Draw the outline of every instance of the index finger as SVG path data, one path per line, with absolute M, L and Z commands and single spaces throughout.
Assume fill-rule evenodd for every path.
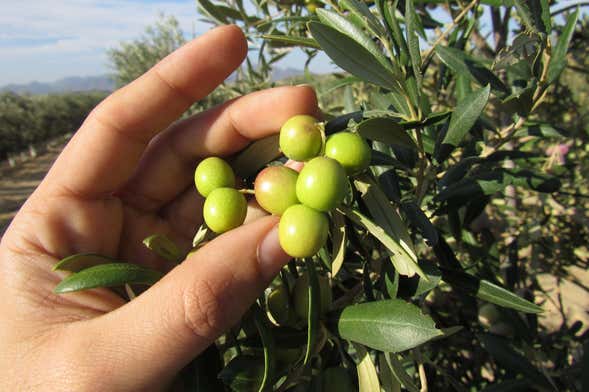
M 45 190 L 56 192 L 68 192 L 79 196 L 92 197 L 109 194 L 118 189 L 133 173 L 139 160 L 152 137 L 179 117 L 194 102 L 206 96 L 230 74 L 243 60 L 247 52 L 247 43 L 241 30 L 235 26 L 224 26 L 217 28 L 190 42 L 167 57 L 138 79 L 110 96 L 95 108 L 61 154 L 41 186 Z

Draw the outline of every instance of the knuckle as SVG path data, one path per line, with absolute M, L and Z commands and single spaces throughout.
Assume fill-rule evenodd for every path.
M 185 326 L 195 335 L 206 338 L 217 335 L 222 332 L 221 329 L 225 319 L 221 304 L 220 296 L 220 292 L 208 282 L 204 280 L 200 280 L 184 291 L 183 295 L 184 319 Z

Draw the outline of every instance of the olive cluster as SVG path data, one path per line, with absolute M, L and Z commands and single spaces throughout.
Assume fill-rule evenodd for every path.
M 255 179 L 254 191 L 257 202 L 263 209 L 272 214 L 281 216 L 279 227 L 279 240 L 284 251 L 293 257 L 309 257 L 317 253 L 327 240 L 328 234 L 328 213 L 339 205 L 345 197 L 348 187 L 347 176 L 356 174 L 368 168 L 371 157 L 371 149 L 363 138 L 356 133 L 342 132 L 332 135 L 325 141 L 322 125 L 313 117 L 308 115 L 296 115 L 285 122 L 280 130 L 279 141 L 280 148 L 284 155 L 293 161 L 304 162 L 304 166 L 300 172 L 284 165 L 270 166 L 262 170 Z M 220 158 L 212 157 L 204 160 L 197 167 L 195 173 L 195 182 L 198 192 L 205 197 L 203 216 L 206 224 L 214 232 L 221 233 L 242 225 L 248 208 L 245 198 L 241 192 L 235 189 L 235 176 L 230 166 Z
M 205 198 L 203 209 L 203 218 L 209 229 L 216 233 L 222 233 L 242 225 L 245 219 L 247 211 L 247 202 L 245 196 L 235 188 L 236 179 L 233 171 L 229 164 L 222 159 L 217 157 L 209 157 L 200 162 L 195 171 L 194 178 L 197 191 Z
M 314 117 L 306 115 L 298 115 L 289 119 L 281 128 L 279 140 L 280 149 L 290 160 L 306 162 L 299 174 L 289 172 L 289 176 L 277 174 L 286 171 L 284 166 L 265 169 L 277 173 L 272 179 L 267 179 L 263 170 L 256 180 L 255 192 L 258 203 L 267 211 L 281 216 L 279 227 L 279 237 L 280 243 L 285 252 L 294 257 L 308 257 L 314 255 L 325 244 L 328 234 L 328 220 L 327 213 L 339 205 L 346 195 L 348 186 L 347 175 L 353 175 L 367 169 L 371 158 L 371 150 L 362 137 L 355 133 L 345 132 L 336 133 L 328 138 L 325 143 L 321 126 Z M 277 188 L 275 192 L 269 193 L 264 190 L 268 188 Z M 276 203 L 280 203 L 280 210 L 274 209 Z

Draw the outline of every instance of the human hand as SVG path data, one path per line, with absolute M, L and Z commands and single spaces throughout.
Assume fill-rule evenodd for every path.
M 140 241 L 153 233 L 166 235 L 187 249 L 202 218 L 202 198 L 198 196 L 192 183 L 193 170 L 200 158 L 213 155 L 224 156 L 237 152 L 251 141 L 276 132 L 284 121 L 295 114 L 317 114 L 317 102 L 313 91 L 306 87 L 282 87 L 250 94 L 171 125 L 193 102 L 206 96 L 234 70 L 246 56 L 247 44 L 241 31 L 233 25 L 213 30 L 176 51 L 134 82 L 111 95 L 92 112 L 61 154 L 43 181 L 18 213 L 0 243 L 0 295 L 2 299 L 0 331 L 0 390 L 76 390 L 132 391 L 165 389 L 181 369 L 238 320 L 289 259 L 278 244 L 276 217 L 263 217 L 216 238 L 170 271 L 163 279 L 129 303 L 107 289 L 97 289 L 63 295 L 54 294 L 53 289 L 62 277 L 50 269 L 61 258 L 74 253 L 95 252 L 166 271 L 171 267 L 147 251 Z

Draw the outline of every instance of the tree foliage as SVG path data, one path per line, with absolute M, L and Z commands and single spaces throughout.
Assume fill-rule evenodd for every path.
M 34 96 L 20 95 L 8 92 L 0 95 L 0 158 L 5 158 L 8 154 L 18 152 L 32 145 L 49 140 L 54 137 L 75 131 L 82 123 L 84 119 L 95 105 L 107 95 L 103 92 L 54 94 Z
M 236 74 L 236 82 L 217 91 L 227 98 L 271 85 L 272 67 L 296 47 L 308 55 L 306 66 L 322 51 L 343 71 L 317 79 L 307 72 L 304 80 L 317 86 L 328 135 L 345 129 L 368 138 L 374 155 L 369 172 L 353 177 L 345 204 L 332 213 L 329 243 L 312 259 L 294 260 L 285 268 L 242 321 L 207 350 L 207 363 L 197 358 L 181 375 L 180 383 L 198 389 L 217 384 L 217 376 L 233 391 L 317 391 L 325 388 L 334 367 L 346 374 L 353 391 L 425 390 L 583 390 L 580 379 L 587 336 L 587 325 L 568 319 L 560 297 L 555 299 L 542 283 L 542 275 L 580 284 L 571 270 L 586 270 L 589 257 L 587 154 L 587 20 L 581 20 L 578 9 L 557 10 L 559 5 L 542 0 L 484 0 L 437 2 L 407 0 L 267 1 L 197 0 L 202 15 L 212 24 L 240 24 L 257 51 Z M 275 136 L 251 144 L 233 160 L 237 172 L 250 185 L 259 169 L 280 159 Z M 308 278 L 306 317 L 289 316 L 296 299 L 295 281 L 302 275 Z M 322 313 L 320 282 L 328 281 L 333 299 L 328 313 Z M 197 248 L 211 236 L 203 226 L 195 235 L 193 247 Z M 275 290 L 288 294 L 276 318 Z M 545 314 L 554 306 L 560 325 L 552 326 Z M 119 274 L 99 277 L 120 285 Z M 83 288 L 83 275 L 69 277 Z M 164 258 L 170 256 L 153 246 L 149 247 Z
M 177 20 L 174 16 L 167 16 L 161 14 L 158 21 L 154 24 L 146 27 L 143 37 L 130 42 L 121 42 L 119 48 L 112 48 L 108 50 L 108 54 L 112 67 L 115 72 L 115 79 L 118 86 L 122 86 L 127 84 L 136 79 L 147 71 L 163 58 L 184 44 L 186 40 Z

